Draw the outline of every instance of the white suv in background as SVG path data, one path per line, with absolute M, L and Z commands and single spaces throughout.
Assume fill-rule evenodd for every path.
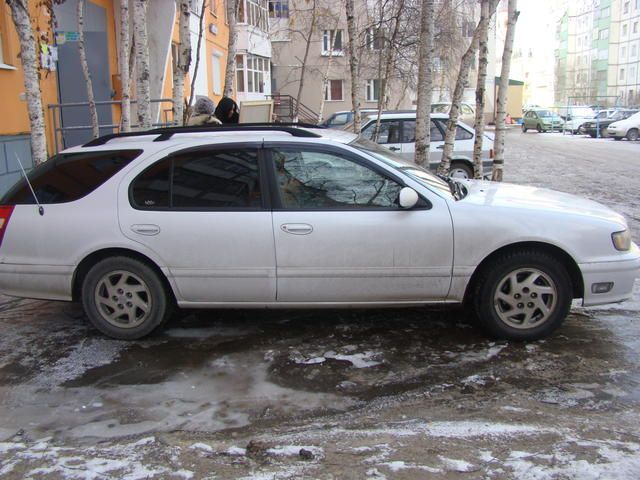
M 406 112 L 388 112 L 381 114 L 381 124 L 377 143 L 384 147 L 397 153 L 408 161 L 413 162 L 415 153 L 415 134 L 416 114 L 414 110 Z M 457 128 L 454 144 L 454 151 L 451 163 L 450 176 L 456 178 L 473 178 L 474 171 L 473 156 L 475 133 L 473 128 L 459 121 Z M 448 114 L 438 113 L 431 113 L 430 168 L 435 170 L 441 161 Z M 487 173 L 492 169 L 493 147 L 494 137 L 486 132 L 483 144 L 483 170 Z M 373 139 L 378 114 L 370 114 L 363 117 L 361 135 L 369 140 Z
M 637 141 L 640 137 L 640 112 L 638 112 L 625 119 L 611 123 L 607 128 L 607 135 L 614 138 L 616 141 L 626 137 L 629 141 Z
M 33 169 L 28 175 L 36 197 L 23 178 L 0 201 L 0 291 L 9 295 L 56 300 L 81 301 L 89 321 L 100 331 L 115 338 L 138 339 L 162 327 L 174 306 L 189 308 L 275 308 L 415 306 L 430 304 L 466 304 L 494 337 L 533 340 L 549 334 L 562 323 L 575 297 L 588 306 L 629 299 L 640 268 L 640 255 L 622 216 L 595 202 L 543 189 L 498 183 L 442 179 L 370 142 L 343 131 L 268 125 L 174 128 L 107 136 L 67 150 Z

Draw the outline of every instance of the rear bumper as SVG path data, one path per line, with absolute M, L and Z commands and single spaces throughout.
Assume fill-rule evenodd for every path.
M 55 300 L 72 300 L 72 281 L 74 268 L 70 266 L 31 265 L 17 264 L 4 264 L 0 265 L 0 292 L 11 296 Z
M 631 298 L 634 285 L 636 278 L 640 277 L 640 254 L 629 259 L 621 261 L 590 263 L 580 264 L 579 267 L 583 276 L 584 290 L 583 306 L 591 306 L 612 303 L 622 302 Z M 592 285 L 596 283 L 604 283 L 609 282 L 613 283 L 613 288 L 607 293 L 594 294 L 592 291 Z

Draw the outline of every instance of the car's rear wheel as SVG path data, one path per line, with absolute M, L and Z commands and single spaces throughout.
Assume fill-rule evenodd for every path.
M 528 129 L 527 128 L 523 122 L 522 127 L 522 132 L 525 133 L 526 133 Z
M 615 141 L 621 141 L 622 139 L 622 137 L 613 137 Z
M 474 177 L 473 168 L 465 162 L 457 161 L 452 161 L 449 174 L 450 177 L 455 178 L 469 179 Z
M 129 340 L 141 338 L 149 334 L 163 324 L 169 316 L 170 312 L 168 295 L 158 274 L 148 265 L 134 258 L 119 256 L 105 259 L 98 262 L 88 271 L 82 283 L 82 301 L 85 312 L 93 326 L 105 334 L 113 338 Z
M 518 340 L 535 340 L 547 336 L 559 326 L 568 314 L 571 305 L 572 295 L 571 281 L 568 272 L 557 259 L 545 253 L 532 250 L 523 250 L 504 254 L 491 263 L 491 267 L 484 270 L 478 277 L 474 294 L 474 304 L 479 323 L 493 335 L 499 338 Z
M 634 128 L 628 131 L 626 136 L 628 140 L 633 141 L 639 140 L 638 139 L 640 135 L 638 129 Z

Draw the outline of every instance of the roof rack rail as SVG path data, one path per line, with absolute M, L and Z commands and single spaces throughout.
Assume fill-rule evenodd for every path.
M 248 123 L 246 124 L 231 124 L 192 126 L 182 126 L 157 128 L 149 130 L 108 134 L 94 139 L 83 145 L 83 147 L 91 147 L 100 146 L 105 144 L 112 139 L 152 135 L 157 135 L 153 142 L 169 140 L 174 134 L 189 133 L 236 131 L 280 131 L 288 133 L 296 137 L 318 138 L 322 136 L 302 128 L 325 128 L 317 125 L 302 123 Z

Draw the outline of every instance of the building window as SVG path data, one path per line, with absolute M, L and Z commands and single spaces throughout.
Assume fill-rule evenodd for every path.
M 622 25 L 622 35 L 625 36 L 627 35 L 628 31 L 628 26 L 626 23 Z
M 637 44 L 636 46 L 635 44 L 631 46 L 630 55 L 631 58 L 635 58 L 637 55 Z
M 325 91 L 325 101 L 343 101 L 343 80 L 329 80 L 326 86 Z
M 610 8 L 608 7 L 601 9 L 601 15 L 599 15 L 603 18 L 609 17 L 610 13 Z
M 343 53 L 342 30 L 324 30 L 323 32 L 322 55 L 342 55 Z
M 621 49 L 621 57 L 623 60 L 625 56 L 626 58 L 626 46 L 622 46 Z
M 289 0 L 269 0 L 269 17 L 274 18 L 289 18 Z
M 205 0 L 190 0 L 189 5 L 190 3 L 190 9 L 191 13 L 196 14 L 194 15 L 200 16 L 200 15 L 202 8 L 202 2 Z
M 370 102 L 379 101 L 380 95 L 380 89 L 381 83 L 379 79 L 371 79 L 367 80 L 366 89 L 366 101 Z
M 630 3 L 631 2 L 627 1 L 624 3 L 623 12 L 624 14 L 628 14 L 629 12 Z
M 625 76 L 625 70 L 624 68 L 620 68 L 619 75 L 619 80 L 622 81 L 624 80 Z
M 598 38 L 602 40 L 603 39 L 607 39 L 609 36 L 609 30 L 610 29 L 606 28 L 599 31 L 599 35 Z
M 632 30 L 634 34 L 638 33 L 638 23 L 637 21 L 633 23 L 633 28 Z
M 384 35 L 382 30 L 378 28 L 369 28 L 366 32 L 366 42 L 368 50 L 379 50 L 383 48 L 384 42 Z
M 250 54 L 237 56 L 237 91 L 251 93 L 264 93 L 265 89 L 265 79 L 269 76 L 270 60 L 271 59 Z
M 222 95 L 221 66 L 221 55 L 215 52 L 212 56 L 212 91 L 214 95 Z
M 247 23 L 265 32 L 268 32 L 268 17 L 267 0 L 240 0 L 239 6 L 238 23 Z

